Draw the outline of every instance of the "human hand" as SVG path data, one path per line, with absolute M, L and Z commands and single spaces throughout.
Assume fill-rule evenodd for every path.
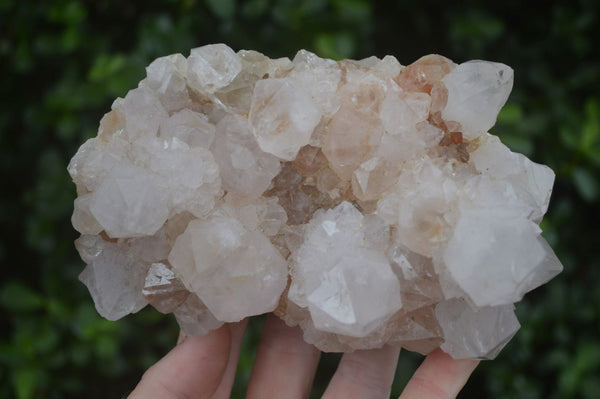
M 130 395 L 128 399 L 173 399 L 228 398 L 233 385 L 241 343 L 247 320 L 239 323 L 229 324 L 200 337 L 187 337 L 162 359 L 146 371 L 137 387 Z M 247 390 L 247 399 L 292 398 L 308 398 L 321 352 L 303 340 L 301 331 L 298 327 L 290 328 L 274 315 L 268 315 Z M 336 371 L 323 396 L 327 399 L 340 398 L 389 398 L 400 349 L 385 347 L 378 349 L 344 354 Z M 454 399 L 477 365 L 477 360 L 455 360 L 438 349 L 427 356 L 407 385 L 399 399 Z

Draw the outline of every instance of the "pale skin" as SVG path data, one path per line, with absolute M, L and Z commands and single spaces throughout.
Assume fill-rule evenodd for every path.
M 234 380 L 241 343 L 247 321 L 238 323 L 228 324 L 202 337 L 181 337 L 178 345 L 162 359 L 146 371 L 138 385 L 128 399 L 214 399 L 229 398 Z M 290 328 L 274 315 L 268 315 L 245 397 L 251 399 L 289 398 L 309 398 L 320 352 L 302 339 L 302 332 L 298 327 Z M 323 399 L 362 399 L 389 398 L 399 353 L 398 349 L 385 347 L 380 349 L 344 354 L 337 369 L 324 394 Z M 399 399 L 454 399 L 478 364 L 477 360 L 455 360 L 438 349 L 427 356 L 410 380 Z

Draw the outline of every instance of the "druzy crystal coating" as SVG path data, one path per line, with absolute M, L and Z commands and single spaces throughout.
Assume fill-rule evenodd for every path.
M 101 316 L 114 321 L 149 304 L 164 313 L 173 313 L 183 331 L 194 336 L 250 316 L 273 312 L 291 326 L 300 325 L 306 341 L 325 351 L 348 351 L 381 347 L 388 344 L 427 354 L 438 346 L 455 358 L 493 358 L 519 329 L 513 303 L 560 272 L 563 267 L 541 235 L 539 224 L 547 209 L 554 179 L 553 171 L 511 151 L 489 132 L 512 89 L 514 71 L 504 64 L 473 60 L 458 65 L 440 55 L 428 55 L 405 67 L 392 56 L 335 62 L 301 49 L 293 59 L 271 59 L 255 51 L 235 51 L 221 43 L 193 49 L 187 58 L 180 54 L 158 58 L 147 67 L 147 77 L 134 89 L 114 102 L 111 111 L 102 118 L 97 136 L 84 143 L 67 167 L 78 189 L 72 221 L 81 236 L 75 244 L 87 266 L 79 278 L 86 284 Z

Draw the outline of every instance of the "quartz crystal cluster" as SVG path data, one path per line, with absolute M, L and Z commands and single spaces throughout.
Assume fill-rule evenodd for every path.
M 512 89 L 514 71 L 504 64 L 472 60 L 458 65 L 440 55 L 428 55 L 405 67 L 392 56 L 335 62 L 301 49 L 293 59 L 271 59 L 255 51 L 234 51 L 222 43 L 193 49 L 187 58 L 180 54 L 158 58 L 147 67 L 147 77 L 134 89 L 114 102 L 111 111 L 102 118 L 97 136 L 84 143 L 67 167 L 77 187 L 72 223 L 81 234 L 75 245 L 87 266 L 80 276 L 101 315 L 114 321 L 149 304 L 161 312 L 174 314 L 184 333 L 198 335 L 253 315 L 273 312 L 291 326 L 300 325 L 306 341 L 325 351 L 348 351 L 394 345 L 425 354 L 438 347 L 456 358 L 493 358 L 519 328 L 513 306 L 524 294 L 557 275 L 563 267 L 540 234 L 539 223 L 547 209 L 554 178 L 552 170 L 511 151 L 489 132 Z

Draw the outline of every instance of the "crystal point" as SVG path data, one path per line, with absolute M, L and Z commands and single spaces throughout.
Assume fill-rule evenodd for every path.
M 495 123 L 498 113 L 507 100 L 513 85 L 513 70 L 504 64 L 485 61 L 469 61 L 458 66 L 442 79 L 448 93 L 448 98 L 446 106 L 442 112 L 442 116 L 445 120 L 458 122 L 462 127 L 464 136 L 470 139 L 474 138 L 488 131 Z

